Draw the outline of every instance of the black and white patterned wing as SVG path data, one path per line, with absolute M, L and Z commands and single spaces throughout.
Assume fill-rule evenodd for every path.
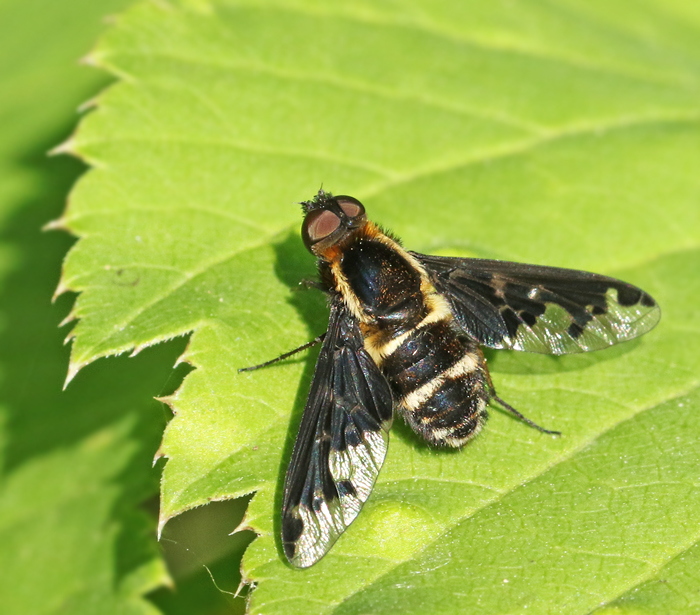
M 328 329 L 317 362 L 315 372 L 285 481 L 282 515 L 282 540 L 286 556 L 292 565 L 303 568 L 309 567 L 321 559 L 355 518 L 369 496 L 385 458 L 388 444 L 388 433 L 392 420 L 392 394 L 388 383 L 363 346 L 363 337 L 357 320 L 348 310 L 340 298 L 336 297 L 332 302 Z
M 437 290 L 448 299 L 456 321 L 468 334 L 485 346 L 558 355 L 599 349 L 634 338 L 652 329 L 660 320 L 660 309 L 652 297 L 641 289 L 616 279 L 582 271 L 493 260 L 441 257 L 412 253 L 424 266 Z

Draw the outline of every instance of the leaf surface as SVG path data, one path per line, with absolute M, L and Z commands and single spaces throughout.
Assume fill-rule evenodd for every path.
M 652 605 L 661 598 L 653 583 L 670 575 L 682 597 L 676 612 L 692 612 L 697 598 L 682 579 L 697 578 L 698 505 L 696 436 L 700 363 L 697 349 L 700 251 L 700 148 L 700 15 L 693 3 L 646 1 L 635 9 L 581 0 L 523 5 L 506 2 L 351 2 L 336 5 L 308 0 L 250 3 L 219 0 L 208 2 L 145 2 L 124 14 L 90 58 L 122 80 L 103 95 L 68 147 L 94 166 L 74 191 L 63 223 L 81 238 L 66 260 L 62 288 L 78 291 L 70 376 L 98 357 L 122 353 L 192 332 L 184 359 L 196 367 L 169 401 L 175 413 L 160 450 L 168 459 L 162 482 L 161 522 L 198 505 L 255 492 L 246 521 L 260 535 L 244 556 L 243 572 L 255 585 L 250 612 L 396 612 L 462 612 L 466 603 L 473 612 L 589 613 L 595 608 L 624 609 L 641 595 Z M 243 376 L 235 370 L 271 358 L 324 332 L 327 314 L 322 296 L 295 290 L 298 281 L 313 274 L 313 262 L 300 241 L 298 201 L 312 196 L 320 186 L 362 199 L 372 219 L 389 226 L 416 251 L 507 259 L 599 271 L 640 285 L 658 300 L 664 313 L 659 328 L 641 340 L 590 355 L 556 358 L 501 352 L 488 355 L 499 394 L 539 424 L 565 432 L 560 439 L 543 436 L 495 409 L 483 436 L 458 453 L 429 450 L 398 424 L 375 492 L 358 519 L 320 564 L 302 573 L 284 565 L 279 545 L 280 488 L 312 373 L 315 353 Z
M 59 276 L 61 258 L 72 242 L 64 233 L 41 233 L 40 228 L 63 210 L 67 192 L 84 167 L 72 159 L 48 159 L 46 152 L 68 134 L 77 121 L 76 107 L 105 84 L 107 76 L 77 65 L 103 27 L 106 13 L 123 9 L 125 0 L 52 2 L 10 0 L 0 3 L 0 134 L 0 459 L 0 602 L 5 613 L 150 615 L 159 611 L 143 596 L 169 579 L 156 545 L 152 519 L 138 506 L 158 488 L 148 465 L 162 425 L 162 411 L 150 398 L 169 377 L 173 350 L 164 348 L 130 366 L 124 361 L 92 367 L 67 394 L 61 391 L 68 354 L 56 325 L 68 304 L 49 305 Z

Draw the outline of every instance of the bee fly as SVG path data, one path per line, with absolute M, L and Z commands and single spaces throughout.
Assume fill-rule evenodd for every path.
M 303 243 L 317 259 L 321 288 L 329 294 L 330 316 L 327 331 L 317 339 L 277 358 L 246 370 L 266 366 L 322 341 L 322 346 L 285 481 L 282 512 L 282 543 L 289 562 L 296 567 L 307 568 L 322 558 L 357 515 L 370 494 L 384 460 L 394 411 L 431 446 L 460 448 L 478 433 L 487 417 L 486 405 L 493 401 L 543 433 L 553 433 L 534 424 L 496 395 L 480 346 L 559 355 L 599 349 L 634 338 L 654 328 L 660 317 L 660 309 L 650 295 L 632 285 L 609 277 L 574 270 L 481 259 L 430 256 L 404 250 L 399 240 L 368 220 L 362 203 L 350 196 L 334 196 L 322 190 L 310 201 L 302 203 L 305 216 L 302 228 Z

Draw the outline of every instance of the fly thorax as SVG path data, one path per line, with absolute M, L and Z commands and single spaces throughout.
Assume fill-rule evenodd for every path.
M 405 323 L 419 320 L 424 311 L 424 298 L 421 288 L 421 274 L 404 256 L 391 246 L 381 242 L 365 239 L 359 239 L 346 249 L 339 264 L 340 272 L 347 282 L 347 291 L 353 295 L 352 299 L 363 313 L 365 322 L 371 322 L 382 328 L 392 328 L 401 323 Z

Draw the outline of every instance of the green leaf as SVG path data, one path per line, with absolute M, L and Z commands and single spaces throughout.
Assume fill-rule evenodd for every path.
M 91 56 L 92 62 L 121 77 L 66 146 L 94 166 L 74 190 L 63 224 L 82 238 L 66 259 L 62 288 L 79 292 L 69 377 L 98 357 L 122 353 L 192 332 L 184 359 L 196 368 L 168 401 L 175 412 L 160 449 L 167 458 L 161 493 L 161 523 L 190 508 L 255 492 L 244 523 L 260 534 L 244 557 L 244 574 L 254 584 L 250 612 L 282 613 L 331 612 L 463 612 L 465 599 L 474 613 L 587 613 L 602 605 L 611 612 L 632 612 L 664 599 L 657 582 L 667 580 L 680 595 L 675 613 L 693 612 L 698 600 L 686 578 L 697 578 L 698 506 L 696 438 L 700 360 L 697 353 L 700 250 L 700 148 L 700 13 L 693 2 L 649 0 L 633 8 L 589 0 L 549 3 L 411 2 L 257 2 L 142 2 L 122 16 Z M 313 261 L 300 244 L 298 202 L 313 195 L 320 186 L 362 199 L 372 219 L 391 227 L 411 250 L 492 257 L 599 271 L 639 284 L 657 298 L 663 309 L 662 324 L 644 339 L 590 355 L 556 358 L 501 352 L 488 355 L 499 394 L 540 424 L 565 432 L 561 439 L 544 436 L 495 409 L 483 435 L 459 453 L 429 450 L 398 424 L 376 490 L 358 519 L 323 561 L 306 572 L 289 569 L 278 546 L 280 489 L 313 370 L 315 353 L 242 376 L 235 369 L 274 357 L 323 332 L 328 314 L 321 296 L 295 290 L 298 281 L 313 274 Z
M 49 159 L 45 153 L 68 134 L 77 121 L 76 107 L 106 83 L 105 75 L 78 66 L 78 58 L 90 48 L 107 12 L 124 8 L 125 0 L 95 2 L 91 0 L 48 2 L 7 0 L 0 7 L 0 208 L 0 387 L 0 601 L 4 613 L 147 614 L 158 612 L 143 596 L 169 579 L 156 545 L 153 519 L 137 506 L 157 492 L 155 476 L 147 469 L 163 425 L 162 410 L 149 397 L 158 393 L 171 372 L 173 348 L 163 348 L 136 363 L 124 360 L 90 368 L 67 394 L 60 392 L 69 352 L 61 346 L 64 335 L 56 327 L 67 307 L 65 300 L 52 307 L 49 302 L 59 276 L 60 260 L 72 241 L 63 233 L 41 233 L 39 228 L 62 211 L 68 190 L 85 167 L 72 159 Z

